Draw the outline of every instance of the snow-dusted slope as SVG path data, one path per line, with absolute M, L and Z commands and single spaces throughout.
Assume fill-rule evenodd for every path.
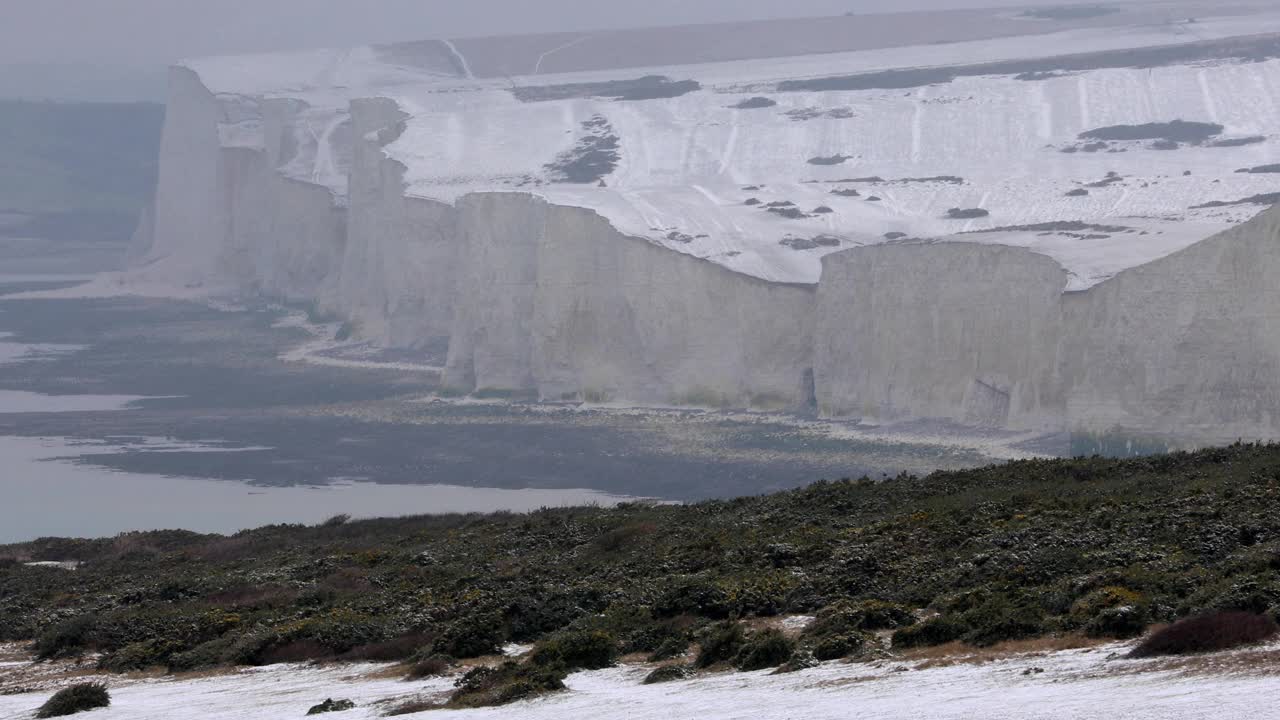
M 1233 263 L 1269 267 L 1274 222 L 1244 223 L 1280 196 L 1280 11 L 1266 4 L 1225 8 L 1189 0 L 1128 9 L 1086 22 L 1041 21 L 1010 12 L 989 14 L 990 33 L 968 24 L 949 34 L 917 33 L 823 45 L 830 53 L 778 57 L 775 51 L 804 41 L 791 36 L 750 48 L 768 28 L 754 25 L 646 31 L 649 45 L 619 46 L 614 58 L 596 36 L 425 43 L 192 61 L 174 69 L 156 209 L 138 229 L 137 266 L 119 281 L 127 287 L 170 286 L 186 292 L 251 293 L 309 302 L 352 321 L 358 334 L 383 344 L 418 349 L 458 390 L 536 394 L 541 398 L 818 408 L 833 414 L 880 420 L 937 417 L 969 424 L 1089 432 L 1193 428 L 1195 437 L 1280 434 L 1280 398 L 1271 401 L 1270 347 L 1231 317 L 1231 307 L 1269 313 L 1265 282 L 1235 282 L 1230 268 L 1192 268 L 1211 235 Z M 1224 342 L 1222 363 L 1196 371 L 1179 348 L 1204 346 Z M 700 63 L 658 66 L 654 49 L 668 39 Z M 1216 291 L 1179 288 L 1192 275 Z M 523 74 L 497 71 L 518 56 Z M 705 53 L 690 50 L 691 36 L 703 38 Z
M 655 685 L 641 684 L 650 667 L 628 666 L 573 674 L 567 681 L 568 691 L 503 707 L 466 710 L 428 709 L 404 717 L 453 719 L 524 718 L 535 720 L 704 718 L 708 720 L 743 720 L 751 718 L 841 720 L 852 716 L 872 720 L 1039 720 L 1101 720 L 1119 717 L 1136 720 L 1261 720 L 1280 716 L 1269 700 L 1280 684 L 1272 668 L 1277 647 L 1270 645 L 1197 658 L 1126 660 L 1124 643 L 1077 650 L 1029 652 L 988 659 L 945 658 L 939 661 L 832 662 L 801 672 L 774 676 L 769 670 L 749 673 L 711 673 L 691 680 Z M 333 717 L 367 720 L 384 717 L 389 710 L 414 700 L 441 704 L 453 688 L 454 676 L 407 682 L 390 677 L 383 666 L 289 666 L 245 669 L 221 675 L 162 678 L 109 678 L 112 705 L 88 716 L 105 720 L 229 720 L 301 717 L 326 698 L 350 699 L 356 707 Z M 0 695 L 0 716 L 27 720 L 51 692 L 45 689 Z M 0 671 L 28 672 L 23 663 L 14 662 Z

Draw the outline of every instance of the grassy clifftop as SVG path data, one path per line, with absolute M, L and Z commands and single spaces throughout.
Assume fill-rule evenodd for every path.
M 1131 637 L 1150 625 L 1217 608 L 1276 614 L 1280 599 L 1280 446 L 1242 446 L 1131 460 L 1033 461 L 882 482 L 838 480 L 772 496 L 678 506 L 627 505 L 616 509 L 561 509 L 525 515 L 452 516 L 269 527 L 226 537 L 172 531 L 131 534 L 104 540 L 49 539 L 0 549 L 0 629 L 4 639 L 36 639 L 47 656 L 93 648 L 106 653 L 102 666 L 118 670 L 162 664 L 178 670 L 228 663 L 260 664 L 314 657 L 469 657 L 491 653 L 504 641 L 552 641 L 568 630 L 608 646 L 600 652 L 678 654 L 695 642 L 714 645 L 723 620 L 792 613 L 819 614 L 818 632 L 805 642 L 828 656 L 862 652 L 877 641 L 859 630 L 895 629 L 894 647 L 963 641 L 976 645 L 1056 634 Z M 36 560 L 80 560 L 76 571 L 23 565 Z

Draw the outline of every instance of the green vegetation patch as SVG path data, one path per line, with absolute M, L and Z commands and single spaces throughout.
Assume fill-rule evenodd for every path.
M 310 660 L 368 659 L 406 662 L 406 673 L 420 677 L 445 673 L 461 659 L 497 655 L 508 642 L 534 644 L 528 659 L 473 676 L 456 689 L 454 706 L 500 703 L 556 689 L 569 671 L 607 666 L 628 653 L 708 667 L 803 669 L 819 659 L 866 656 L 895 649 L 963 642 L 976 646 L 1053 635 L 1129 638 L 1184 618 L 1233 610 L 1275 620 L 1280 603 L 1280 446 L 1240 445 L 1219 449 L 1128 459 L 1035 460 L 920 477 L 822 482 L 789 493 L 679 506 L 632 503 L 613 508 L 550 509 L 528 514 L 454 515 L 267 527 L 226 537 L 168 530 L 95 540 L 48 539 L 0 549 L 0 641 L 31 641 L 42 658 L 102 652 L 101 667 L 120 671 L 156 666 L 178 670 Z M 758 628 L 774 623 L 744 621 L 790 614 L 816 616 L 796 641 Z M 81 560 L 75 572 L 25 565 L 38 560 Z

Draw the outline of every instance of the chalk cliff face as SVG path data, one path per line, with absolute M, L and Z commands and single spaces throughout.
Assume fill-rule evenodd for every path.
M 706 71 L 715 87 L 650 78 L 616 84 L 602 75 L 524 81 L 517 89 L 469 76 L 451 48 L 409 52 L 403 48 L 276 58 L 254 86 L 236 62 L 220 61 L 173 69 L 156 201 L 139 224 L 126 281 L 307 303 L 349 321 L 358 340 L 416 352 L 454 391 L 559 400 L 786 409 L 881 423 L 935 418 L 975 428 L 1104 436 L 1151 435 L 1186 443 L 1280 436 L 1280 209 L 1241 222 L 1268 201 L 1266 154 L 1277 139 L 1244 134 L 1253 122 L 1145 125 L 1161 107 L 1157 90 L 1125 109 L 1088 100 L 1147 71 L 1084 68 L 1074 81 L 1049 73 L 987 79 L 951 67 L 967 84 L 857 74 L 801 91 L 766 74 L 775 101 L 722 67 Z M 1152 76 L 1181 92 L 1210 76 L 1250 93 L 1280 74 L 1280 59 L 1239 66 L 1229 57 L 1211 68 L 1162 67 Z M 1123 139 L 1071 145 L 1091 114 L 1117 124 L 1101 135 L 1201 132 L 1209 134 L 1162 150 Z M 1207 89 L 1196 101 L 1221 117 L 1240 115 Z M 950 122 L 973 141 L 966 149 L 933 134 Z M 1228 187 L 1254 197 L 1186 207 Z M 995 153 L 1000 167 L 951 167 L 947 163 Z M 784 66 L 800 78 L 829 60 L 798 59 Z M 991 196 L 1008 206 L 1002 219 L 981 214 Z M 1010 106 L 1040 97 L 1043 111 L 1010 113 Z M 1008 178 L 1004 167 L 1022 167 L 1027 177 Z M 1012 209 L 1025 188 L 1029 208 Z
M 1155 436 L 1185 442 L 1275 438 L 1280 432 L 1280 274 L 1280 207 L 1156 262 L 1122 272 L 1088 290 L 1062 294 L 1066 274 L 1051 261 L 1026 249 L 962 244 L 916 244 L 857 249 L 827 256 L 818 296 L 818 322 L 815 330 L 817 394 L 826 414 L 881 420 L 941 418 L 968 425 L 1020 429 L 1064 430 L 1091 435 Z
M 461 243 L 464 248 L 455 326 L 446 379 L 459 386 L 498 390 L 534 389 L 544 398 L 795 408 L 808 402 L 804 376 L 811 364 L 814 291 L 809 287 L 768 283 L 622 235 L 594 211 L 554 205 L 521 193 L 486 193 L 468 196 L 459 202 Z
M 926 245 L 883 245 L 826 256 L 817 312 L 815 373 L 821 410 L 826 414 L 889 421 L 916 417 L 943 418 L 974 426 L 1021 429 L 1049 429 L 1063 420 L 1062 388 L 1056 369 L 1056 355 L 1062 335 L 1061 297 L 1068 278 L 1060 266 L 1049 258 L 1021 248 L 953 243 Z
M 1100 433 L 1119 427 L 1134 432 L 1225 441 L 1280 437 L 1280 264 L 1280 208 L 1273 208 L 1244 224 L 1153 263 L 1129 270 L 1083 293 L 1065 296 L 1063 319 L 1065 339 L 1060 364 L 1067 395 L 1067 415 L 1073 428 Z

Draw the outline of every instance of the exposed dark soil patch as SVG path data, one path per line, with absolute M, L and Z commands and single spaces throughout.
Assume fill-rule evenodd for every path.
M 853 158 L 850 156 L 846 156 L 838 153 L 837 155 L 821 157 L 815 157 L 808 160 L 808 164 L 822 166 L 832 166 L 842 164 Z
M 1090 194 L 1088 190 L 1081 188 L 1076 188 L 1078 189 L 1073 189 L 1065 193 L 1065 196 L 1070 197 L 1078 197 L 1087 196 Z
M 831 214 L 835 212 L 832 208 L 824 205 L 825 206 L 819 206 L 813 209 L 811 213 L 816 215 L 819 214 Z
M 1106 177 L 1098 181 L 1085 184 L 1087 188 L 1104 188 L 1117 183 L 1123 182 L 1123 178 L 1116 172 L 1109 172 Z
M 1110 141 L 1127 141 L 1162 140 L 1177 143 L 1201 144 L 1221 134 L 1225 128 L 1219 124 L 1179 120 L 1169 122 L 1134 125 L 1118 125 L 1098 128 L 1080 133 L 1079 138 L 1083 140 Z
M 907 234 L 902 232 L 888 232 L 883 235 L 884 238 L 888 240 L 898 240 L 907 237 Z
M 762 109 L 776 106 L 777 102 L 769 98 L 757 96 L 742 101 L 729 107 L 736 109 L 740 109 L 744 110 L 751 109 Z
M 1280 192 L 1260 194 L 1237 200 L 1231 201 L 1213 201 L 1199 205 L 1192 206 L 1192 209 L 1202 209 L 1246 205 L 1274 205 L 1280 202 Z
M 866 202 L 881 202 L 882 198 L 875 196 L 869 196 L 866 198 Z
M 1041 20 L 1080 20 L 1101 17 L 1119 12 L 1117 8 L 1101 6 L 1065 6 L 1061 7 L 1032 8 L 1021 13 L 1019 17 Z
M 832 190 L 829 194 L 845 197 L 859 197 L 860 195 L 859 191 L 849 188 L 851 189 L 840 189 Z
M 891 70 L 871 73 L 802 80 L 791 80 L 780 82 L 775 89 L 780 92 L 862 91 L 869 90 L 906 89 L 949 83 L 958 77 L 958 68 L 938 68 L 936 69 L 917 69 Z
M 794 207 L 770 207 L 767 211 L 787 219 L 803 219 L 811 217 L 810 215 L 805 213 L 798 208 Z
M 674 81 L 668 77 L 653 75 L 635 79 L 610 81 L 595 83 L 583 83 L 511 88 L 511 92 L 520 101 L 529 103 L 595 97 L 606 98 L 621 101 L 637 101 L 673 98 L 701 90 L 701 84 L 692 80 Z
M 987 217 L 991 214 L 988 210 L 980 208 L 969 208 L 965 209 L 959 208 L 952 208 L 947 211 L 946 217 L 950 219 L 974 219 Z
M 1236 171 L 1237 173 L 1258 174 L 1273 174 L 1280 173 L 1280 164 L 1269 164 L 1248 168 L 1243 168 Z
M 1138 48 L 1033 59 L 1005 61 L 968 65 L 906 70 L 894 70 L 802 80 L 783 81 L 775 88 L 780 92 L 851 91 L 885 89 L 907 89 L 948 83 L 959 77 L 1007 75 L 1029 78 L 1039 74 L 1055 74 L 1103 69 L 1139 69 L 1222 60 L 1259 62 L 1280 57 L 1280 35 L 1270 35 L 1233 38 L 1159 47 Z
M 1132 232 L 1133 228 L 1122 226 L 1094 224 L 1081 221 L 1054 221 L 1048 222 L 1019 225 L 1002 226 L 993 228 L 968 231 L 961 234 L 976 234 L 1006 232 L 1065 232 L 1078 233 L 1088 231 L 1100 233 L 1113 233 Z
M 597 183 L 614 171 L 620 159 L 620 143 L 611 126 L 604 117 L 598 115 L 582 123 L 582 127 L 587 133 L 572 149 L 558 156 L 555 162 L 545 166 L 554 182 L 577 184 Z
M 793 110 L 785 113 L 787 117 L 794 121 L 805 121 L 817 119 L 850 119 L 856 116 L 851 108 L 839 108 L 828 110 L 810 107 Z
M 1230 138 L 1222 139 L 1209 143 L 1209 147 L 1222 148 L 1226 148 L 1239 147 L 1263 143 L 1268 139 L 1264 136 L 1246 136 L 1248 137 Z
M 841 244 L 841 239 L 837 237 L 829 235 L 819 235 L 809 238 L 804 238 L 789 236 L 780 241 L 781 245 L 786 246 L 798 251 L 810 250 L 822 247 L 839 247 Z
M 767 208 L 779 208 L 792 207 L 796 204 L 790 201 L 782 200 L 784 201 L 774 201 L 769 203 L 764 206 Z
M 760 200 L 756 198 L 749 198 L 742 204 L 749 206 L 756 206 L 761 204 Z
M 902 184 L 923 183 L 964 184 L 965 180 L 961 177 L 949 175 L 945 176 L 922 177 L 916 178 L 902 178 L 891 182 Z

